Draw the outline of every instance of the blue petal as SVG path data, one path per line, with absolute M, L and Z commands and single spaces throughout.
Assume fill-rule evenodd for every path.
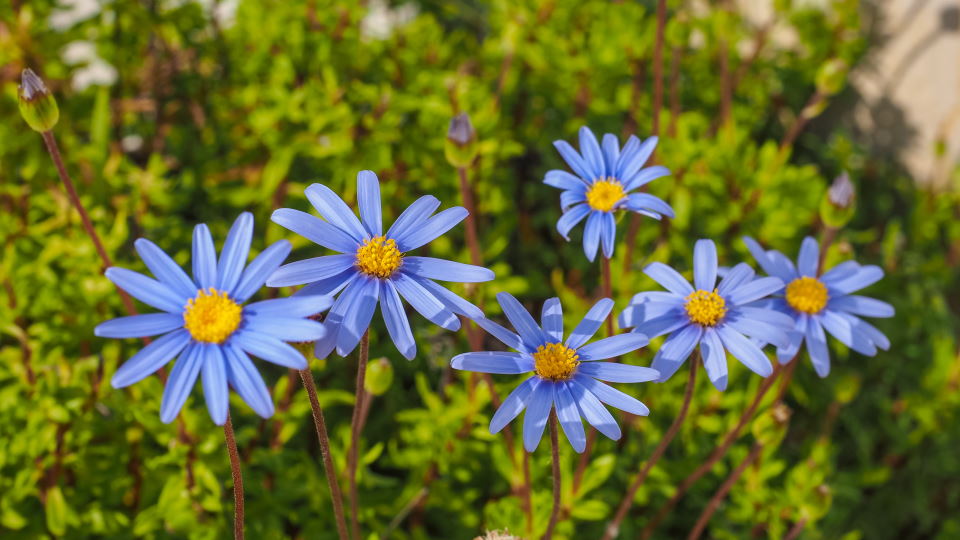
M 848 313 L 842 312 L 836 312 L 837 315 L 850 321 L 851 326 L 853 327 L 854 331 L 860 333 L 875 344 L 877 348 L 887 351 L 890 347 L 889 339 L 877 328 L 863 320 Z
M 502 308 L 504 313 L 527 346 L 533 349 L 550 341 L 548 337 L 537 324 L 533 318 L 519 302 L 511 295 L 505 292 L 497 293 L 497 299 Z
M 244 307 L 244 313 L 250 316 L 260 316 L 307 317 L 321 313 L 329 308 L 333 303 L 333 297 L 322 295 L 291 297 L 266 300 L 249 304 Z
M 602 152 L 595 136 L 588 127 L 584 126 L 579 129 L 579 138 L 580 152 L 587 164 L 592 174 L 591 178 L 602 178 L 605 174 L 605 169 Z
M 572 395 L 584 417 L 591 425 L 606 436 L 614 440 L 618 440 L 621 436 L 621 431 L 614 418 L 610 413 L 595 396 L 576 381 L 569 381 L 565 383 Z
M 112 338 L 134 338 L 158 335 L 175 330 L 183 327 L 184 322 L 182 314 L 168 313 L 155 313 L 153 314 L 144 314 L 117 318 L 99 324 L 94 330 L 94 334 L 99 337 Z
M 579 411 L 576 403 L 566 384 L 553 384 L 554 400 L 557 412 L 557 417 L 565 435 L 576 452 L 581 453 L 585 450 L 586 442 L 586 438 Z
M 780 347 L 788 347 L 791 340 L 788 334 L 789 328 L 785 328 L 761 317 L 747 317 L 738 312 L 741 308 L 735 312 L 728 314 L 724 324 L 749 337 Z M 793 320 L 773 310 L 757 310 L 762 311 L 780 320 L 780 316 L 790 320 L 790 326 L 793 327 Z
M 861 265 L 855 261 L 850 260 L 839 264 L 819 277 L 823 283 L 829 285 L 835 282 L 840 281 L 857 273 L 860 269 Z
M 135 298 L 152 307 L 172 313 L 182 313 L 187 299 L 172 290 L 163 283 L 133 271 L 112 266 L 105 271 L 105 276 L 117 286 L 125 291 Z
M 227 417 L 229 405 L 229 398 L 226 368 L 223 353 L 218 345 L 201 345 L 202 375 L 202 385 L 208 410 L 212 420 L 218 425 L 223 425 Z
M 239 282 L 230 295 L 240 303 L 244 303 L 263 286 L 266 281 L 277 269 L 288 255 L 291 249 L 291 244 L 284 239 L 276 242 L 260 253 L 247 267 L 243 273 Z
M 160 414 L 161 422 L 170 423 L 178 414 L 191 392 L 203 362 L 202 345 L 193 343 L 175 363 L 166 383 L 162 397 Z
M 372 236 L 378 236 L 382 235 L 381 195 L 379 182 L 377 176 L 371 171 L 365 170 L 359 172 L 357 178 L 357 192 L 358 204 L 362 221 L 368 233 Z
M 631 304 L 622 311 L 618 319 L 619 328 L 627 328 L 639 326 L 645 322 L 664 317 L 668 317 L 675 318 L 683 315 L 683 303 L 674 297 L 674 301 L 668 302 L 661 302 L 649 301 Z
M 243 212 L 235 221 L 229 232 L 221 253 L 217 266 L 218 283 L 217 288 L 224 291 L 229 291 L 233 289 L 240 277 L 249 254 L 254 226 L 253 215 L 248 212 Z
M 481 267 L 432 257 L 411 256 L 403 258 L 403 272 L 412 274 L 419 277 L 451 282 L 469 283 L 490 281 L 495 277 L 494 273 L 488 269 Z
M 613 336 L 591 343 L 581 348 L 577 351 L 581 358 L 586 361 L 593 360 L 601 360 L 616 357 L 634 351 L 647 345 L 649 341 L 645 335 L 634 333 L 626 333 Z
M 534 368 L 534 361 L 529 355 L 515 352 L 484 351 L 480 352 L 471 352 L 459 354 L 452 359 L 451 365 L 454 369 L 484 373 L 503 374 L 519 374 L 531 372 Z
M 758 278 L 731 291 L 726 298 L 729 303 L 735 305 L 740 305 L 755 301 L 775 293 L 783 289 L 784 285 L 781 279 L 774 277 Z
M 694 259 L 693 263 L 694 271 L 694 284 L 696 289 L 708 291 L 712 291 L 716 284 L 717 270 L 718 265 L 716 247 L 712 240 L 704 239 L 696 241 L 694 252 Z
M 358 241 L 343 230 L 329 223 L 307 213 L 292 209 L 283 208 L 273 211 L 271 221 L 323 247 L 342 253 L 354 253 L 358 248 Z
M 325 185 L 315 183 L 305 189 L 305 195 L 321 216 L 331 224 L 347 233 L 357 242 L 361 242 L 367 235 L 365 230 L 353 212 L 340 197 Z
M 296 291 L 293 295 L 294 297 L 317 296 L 334 296 L 360 274 L 355 267 L 351 267 L 338 274 L 309 284 Z
M 337 254 L 307 259 L 286 264 L 280 267 L 270 275 L 266 282 L 268 287 L 281 287 L 315 282 L 339 275 L 353 266 L 356 260 L 356 256 L 352 254 Z
M 739 263 L 727 272 L 717 288 L 718 295 L 725 296 L 740 286 L 751 281 L 755 278 L 755 273 L 751 267 L 745 263 Z
M 824 329 L 845 345 L 859 353 L 868 356 L 874 356 L 877 352 L 876 347 L 871 340 L 861 333 L 856 331 L 851 323 L 852 321 L 839 316 L 838 312 L 834 312 L 829 310 L 825 310 L 815 317 Z
M 483 312 L 476 306 L 455 294 L 444 287 L 428 279 L 415 278 L 415 280 L 442 303 L 452 312 L 458 314 L 474 319 L 483 317 Z
M 751 237 L 745 236 L 742 240 L 762 270 L 771 276 L 778 277 L 785 281 L 789 281 L 797 277 L 789 272 L 781 266 L 776 264 L 775 261 L 759 243 Z
M 533 390 L 539 382 L 539 379 L 535 377 L 530 377 L 509 394 L 495 413 L 490 422 L 489 429 L 490 433 L 494 434 L 498 432 L 522 412 Z
M 649 338 L 658 336 L 673 332 L 678 329 L 689 324 L 689 319 L 682 308 L 676 312 L 652 319 L 639 324 L 633 328 L 633 332 L 647 336 Z
M 659 379 L 659 372 L 655 369 L 611 362 L 585 362 L 578 365 L 577 372 L 584 374 L 603 381 L 622 383 L 636 383 L 653 381 Z
M 121 366 L 114 374 L 111 379 L 111 387 L 119 389 L 135 383 L 154 373 L 182 351 L 191 340 L 189 332 L 184 329 L 180 329 L 165 335 L 147 345 Z
M 647 416 L 650 410 L 641 402 L 635 398 L 624 393 L 596 380 L 586 375 L 576 374 L 573 380 L 597 397 L 600 401 L 614 407 L 629 413 L 641 416 Z
M 193 276 L 196 283 L 200 288 L 205 289 L 216 286 L 217 282 L 217 260 L 213 240 L 209 230 L 206 224 L 197 224 L 194 229 L 192 248 L 192 254 Z
M 274 407 L 271 395 L 259 373 L 246 353 L 234 345 L 228 342 L 223 346 L 223 351 L 226 356 L 227 376 L 229 383 L 245 402 L 260 416 L 264 418 L 270 417 L 274 411 Z
M 613 256 L 616 234 L 616 224 L 615 219 L 612 213 L 606 212 L 601 214 L 601 241 L 603 254 L 605 258 L 609 259 Z
M 766 377 L 772 374 L 773 369 L 772 365 L 766 355 L 753 343 L 741 334 L 728 325 L 722 325 L 715 328 L 725 348 L 735 357 L 749 369 L 762 377 Z
M 418 227 L 407 230 L 403 236 L 395 238 L 399 249 L 404 252 L 418 248 L 432 241 L 445 233 L 458 224 L 468 216 L 468 211 L 462 207 L 453 207 L 445 210 L 428 219 Z
M 564 213 L 570 208 L 586 201 L 586 188 L 579 188 L 581 189 L 563 191 L 560 196 L 560 203 L 561 209 Z
M 565 345 L 570 348 L 574 349 L 578 349 L 594 335 L 606 319 L 615 304 L 612 299 L 604 298 L 595 303 L 567 338 Z
M 700 325 L 689 324 L 668 337 L 654 357 L 651 367 L 661 373 L 658 382 L 663 382 L 669 379 L 679 368 L 700 341 L 704 330 Z
M 809 317 L 805 314 L 797 314 L 793 332 L 789 333 L 790 343 L 785 347 L 781 347 L 777 348 L 777 358 L 780 364 L 786 364 L 793 360 L 797 356 L 806 336 L 808 321 Z
M 649 137 L 641 143 L 636 137 L 631 136 L 624 148 L 618 163 L 618 177 L 625 181 L 631 180 L 643 166 L 653 153 L 658 143 L 658 138 L 654 136 Z
M 583 241 L 584 252 L 589 261 L 594 262 L 599 245 L 602 228 L 602 213 L 597 211 L 592 211 L 589 215 L 587 219 L 586 225 L 584 230 Z
M 559 298 L 554 297 L 545 301 L 542 307 L 541 318 L 541 325 L 544 331 L 555 341 L 559 342 L 563 340 L 563 322 L 562 307 Z
M 665 167 L 657 165 L 646 168 L 640 171 L 632 177 L 626 182 L 625 189 L 629 191 L 640 188 L 652 181 L 670 174 L 670 170 Z M 672 210 L 668 215 L 672 216 Z
M 655 262 L 648 265 L 643 269 L 644 273 L 666 289 L 675 294 L 685 297 L 695 291 L 687 280 L 672 268 L 662 263 Z
M 893 306 L 888 303 L 872 298 L 856 295 L 846 295 L 829 299 L 828 308 L 868 317 L 892 317 L 895 313 Z
M 306 342 L 315 341 L 324 337 L 326 331 L 322 324 L 313 320 L 291 316 L 268 315 L 264 316 L 251 316 L 246 319 L 244 329 L 269 335 L 283 341 L 292 342 Z
M 555 147 L 561 155 L 565 162 L 569 165 L 573 172 L 585 180 L 592 180 L 594 177 L 587 164 L 581 156 L 570 144 L 563 140 L 559 140 L 554 142 Z
M 392 282 L 384 279 L 380 284 L 380 308 L 388 332 L 398 351 L 408 360 L 412 360 L 416 354 L 416 344 L 405 312 L 398 293 Z
M 488 333 L 509 347 L 518 351 L 531 352 L 536 348 L 531 348 L 524 344 L 519 335 L 490 320 L 483 317 L 475 318 L 474 322 Z
M 527 406 L 524 419 L 523 434 L 524 446 L 528 452 L 533 452 L 537 447 L 542 437 L 553 402 L 553 384 L 546 381 L 541 381 L 536 386 L 527 400 Z
M 640 211 L 645 210 L 665 215 L 671 218 L 675 218 L 675 214 L 671 206 L 656 196 L 644 193 L 633 193 L 628 196 L 627 201 L 627 208 L 634 211 Z
M 616 166 L 619 158 L 620 150 L 619 140 L 616 135 L 607 132 L 602 139 L 602 147 L 605 165 L 604 176 L 612 177 L 616 177 Z
M 337 337 L 337 351 L 340 356 L 346 356 L 356 347 L 363 335 L 367 331 L 378 301 L 379 291 L 378 281 L 361 276 L 350 288 L 353 292 L 348 310 L 344 313 Z M 341 294 L 345 295 L 352 291 L 348 290 Z
M 817 267 L 819 255 L 819 249 L 817 241 L 813 237 L 807 236 L 802 242 L 797 263 L 797 269 L 801 276 L 815 277 L 817 274 Z
M 806 339 L 807 351 L 816 372 L 821 378 L 826 377 L 830 371 L 830 359 L 824 331 L 819 322 L 815 318 L 810 317 L 807 324 Z
M 437 198 L 430 195 L 426 195 L 419 198 L 402 212 L 387 232 L 386 236 L 400 242 L 396 239 L 402 238 L 407 235 L 408 231 L 414 230 L 420 227 L 436 210 L 440 206 L 440 202 Z
M 551 170 L 546 173 L 544 180 L 544 184 L 564 190 L 582 190 L 587 186 L 582 179 L 565 171 L 559 170 Z
M 855 272 L 842 279 L 824 280 L 831 292 L 836 293 L 848 294 L 868 286 L 880 280 L 884 275 L 882 269 L 877 266 L 869 265 L 867 266 L 862 266 Z
M 155 277 L 184 299 L 192 297 L 197 294 L 198 287 L 174 261 L 164 251 L 147 239 L 142 238 L 135 241 L 136 250 Z
M 569 231 L 581 221 L 590 213 L 590 208 L 586 203 L 581 205 L 573 206 L 565 211 L 557 222 L 557 230 L 565 240 L 569 241 Z
M 397 290 L 418 313 L 435 324 L 451 331 L 457 331 L 460 327 L 459 319 L 438 299 L 421 285 L 418 281 L 404 273 L 400 273 L 390 280 Z
M 248 353 L 267 361 L 281 366 L 299 370 L 307 369 L 307 363 L 303 356 L 297 349 L 275 337 L 270 335 L 250 330 L 242 329 L 232 335 L 229 341 Z
M 728 368 L 726 358 L 726 352 L 718 335 L 714 328 L 708 328 L 704 332 L 700 345 L 703 363 L 709 378 L 713 384 L 718 390 L 723 391 L 726 389 L 728 381 Z

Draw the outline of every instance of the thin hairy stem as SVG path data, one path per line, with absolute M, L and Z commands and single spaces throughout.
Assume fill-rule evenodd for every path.
M 361 429 L 360 423 L 362 406 L 365 392 L 365 375 L 369 352 L 369 331 L 366 331 L 360 341 L 356 382 L 355 403 L 351 423 L 351 443 L 347 459 L 350 503 L 351 509 L 351 527 L 353 538 L 357 539 L 361 538 L 360 533 L 358 510 L 358 492 L 356 480 L 356 476 L 358 461 L 358 449 L 360 441 Z
M 688 536 L 688 540 L 698 540 L 705 530 L 710 519 L 720 504 L 748 467 L 752 463 L 758 458 L 763 448 L 762 444 L 758 442 L 753 445 L 750 452 L 730 474 L 710 500 L 705 508 L 697 520 L 693 529 Z
M 557 419 L 556 412 L 552 410 L 549 419 L 551 445 L 552 461 L 553 499 L 553 504 L 549 522 L 545 533 L 542 538 L 544 540 L 550 540 L 552 536 L 560 514 L 561 506 L 561 482 L 559 460 L 559 449 Z
M 235 504 L 234 531 L 234 536 L 236 540 L 242 540 L 244 537 L 244 494 L 240 461 L 236 443 L 231 419 L 228 414 L 224 427 L 225 438 L 231 466 Z
M 334 463 L 331 455 L 329 439 L 323 412 L 318 399 L 314 378 L 311 371 L 307 368 L 298 372 L 308 394 L 323 461 L 324 470 L 331 495 L 338 535 L 341 540 L 348 540 L 349 538 L 345 517 L 341 492 Z
M 682 405 L 675 419 L 648 460 L 639 471 L 629 487 L 620 504 L 614 518 L 608 526 L 602 540 L 611 540 L 618 535 L 620 526 L 632 505 L 635 496 L 640 487 L 645 481 L 650 471 L 663 455 L 667 447 L 678 432 L 681 425 L 686 418 L 691 401 L 696 380 L 696 373 L 700 358 L 698 353 L 697 357 L 690 360 L 689 376 Z

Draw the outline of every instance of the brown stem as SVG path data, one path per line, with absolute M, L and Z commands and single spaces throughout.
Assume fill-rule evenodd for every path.
M 308 394 L 312 410 L 314 422 L 320 446 L 324 469 L 331 495 L 337 527 L 338 535 L 341 540 L 349 540 L 343 505 L 342 496 L 339 485 L 335 466 L 331 455 L 329 439 L 324 416 L 320 406 L 314 379 L 312 372 L 307 368 L 298 372 Z
M 698 468 L 693 471 L 678 487 L 671 499 L 664 505 L 650 521 L 641 533 L 641 539 L 649 539 L 655 528 L 677 503 L 695 482 L 712 469 L 715 463 L 723 457 L 738 437 L 743 429 L 755 413 L 765 395 L 783 370 L 782 365 L 777 365 L 773 373 L 762 381 L 753 400 L 741 416 L 734 428 L 729 431 L 721 442 Z M 795 357 L 790 363 L 797 362 Z
M 779 146 L 781 152 L 792 145 L 803 129 L 812 117 L 808 112 L 813 110 L 817 107 L 828 97 L 819 91 L 816 91 L 808 101 L 786 133 Z
M 698 354 L 697 358 L 692 358 L 690 362 L 689 376 L 682 405 L 678 414 L 673 422 L 648 460 L 641 469 L 629 487 L 620 504 L 614 518 L 604 533 L 603 540 L 611 540 L 618 535 L 620 525 L 625 518 L 632 504 L 637 491 L 645 481 L 650 471 L 663 455 L 668 445 L 676 435 L 687 414 L 691 402 L 696 380 L 696 372 L 700 359 Z
M 799 536 L 804 529 L 807 522 L 806 518 L 802 518 L 798 521 L 797 521 L 784 537 L 784 540 L 794 540 L 799 537 Z
M 672 49 L 671 62 L 671 67 L 669 80 L 670 86 L 670 119 L 667 131 L 669 137 L 675 137 L 677 130 L 677 123 L 681 112 L 680 89 L 680 61 L 682 54 L 682 50 L 679 46 Z
M 559 449 L 557 419 L 555 411 L 551 410 L 549 421 L 552 459 L 553 499 L 553 505 L 548 526 L 541 540 L 550 540 L 559 517 L 561 506 L 561 483 L 559 461 Z
M 235 504 L 234 531 L 234 536 L 236 540 L 242 540 L 244 537 L 244 495 L 242 477 L 240 466 L 240 462 L 231 419 L 228 414 L 224 428 L 225 438 L 231 466 Z
M 532 537 L 534 528 L 534 521 L 532 505 L 532 489 L 530 465 L 530 454 L 522 447 L 522 465 L 524 480 L 523 492 L 524 502 L 524 510 L 526 517 L 526 521 L 528 536 Z
M 763 448 L 763 444 L 756 442 L 749 453 L 723 483 L 719 489 L 710 500 L 696 522 L 694 528 L 688 536 L 688 540 L 696 540 L 700 538 L 713 514 L 722 501 L 742 475 L 748 466 L 756 460 Z
M 471 264 L 476 265 L 482 265 L 482 257 L 477 234 L 476 219 L 477 213 L 474 201 L 473 193 L 468 181 L 468 175 L 466 167 L 458 167 L 459 185 L 464 207 L 468 210 L 468 215 L 465 221 L 466 237 L 467 244 L 470 252 Z
M 818 276 L 822 274 L 827 253 L 829 248 L 835 239 L 838 232 L 837 228 L 827 226 L 823 232 L 823 237 L 820 243 L 820 247 L 818 260 L 817 273 Z
M 360 416 L 365 390 L 365 375 L 369 352 L 369 331 L 366 331 L 360 341 L 356 385 L 355 402 L 351 424 L 351 442 L 347 460 L 351 513 L 351 527 L 353 538 L 357 539 L 361 538 L 359 526 L 358 507 L 358 492 L 356 480 L 356 474 L 358 458 L 358 450 L 360 439 Z
M 113 266 L 113 264 L 93 226 L 92 222 L 78 195 L 74 185 L 65 167 L 54 135 L 52 131 L 44 131 L 42 136 L 50 155 L 54 162 L 61 180 L 68 194 L 69 199 L 80 215 L 83 226 L 87 234 L 91 239 L 100 258 L 104 269 Z M 135 315 L 137 312 L 130 296 L 122 288 L 119 292 L 126 311 L 131 315 Z

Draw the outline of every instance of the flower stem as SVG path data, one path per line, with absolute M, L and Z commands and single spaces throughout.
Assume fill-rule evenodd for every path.
M 817 270 L 817 274 L 818 276 L 822 275 L 825 260 L 829 248 L 835 239 L 838 232 L 838 229 L 834 227 L 826 227 L 823 232 L 823 236 L 820 245 Z
M 355 402 L 351 424 L 351 444 L 347 459 L 351 514 L 351 527 L 353 538 L 360 539 L 360 534 L 358 510 L 358 492 L 356 480 L 356 476 L 361 427 L 360 422 L 361 412 L 365 390 L 365 375 L 369 352 L 369 331 L 366 331 L 360 341 L 356 385 Z
M 548 525 L 546 531 L 541 540 L 550 540 L 559 517 L 561 506 L 561 482 L 559 460 L 559 449 L 557 419 L 555 410 L 551 410 L 549 421 L 552 458 L 553 500 L 553 505 Z
M 240 462 L 231 419 L 228 414 L 224 427 L 225 438 L 231 466 L 235 504 L 234 531 L 234 536 L 236 540 L 242 540 L 244 537 L 244 495 L 242 477 L 240 466 Z
M 784 540 L 794 540 L 798 537 L 805 527 L 807 522 L 806 518 L 802 518 L 798 521 L 797 521 L 784 537 Z
M 688 540 L 696 540 L 700 538 L 713 514 L 722 501 L 745 471 L 748 466 L 758 458 L 763 448 L 762 444 L 758 442 L 753 445 L 750 452 L 727 478 L 710 500 L 705 508 L 697 520 L 693 529 L 688 536 Z
M 482 265 L 482 256 L 479 244 L 476 223 L 477 212 L 472 191 L 468 181 L 468 173 L 466 167 L 458 167 L 459 186 L 464 206 L 468 212 L 465 224 L 466 240 L 470 253 L 471 264 L 479 266 Z
M 664 505 L 650 521 L 641 533 L 641 538 L 645 540 L 650 538 L 655 528 L 672 509 L 695 482 L 712 469 L 715 463 L 724 456 L 757 410 L 764 397 L 783 370 L 783 365 L 777 365 L 773 373 L 762 381 L 753 400 L 743 413 L 735 426 L 727 433 L 722 441 L 706 459 L 703 463 L 681 482 L 671 499 Z M 797 362 L 796 357 L 790 363 Z M 781 385 L 781 390 L 786 389 Z
M 637 491 L 645 481 L 650 471 L 663 455 L 667 447 L 678 432 L 681 425 L 686 418 L 691 401 L 696 380 L 696 373 L 700 358 L 698 353 L 697 357 L 690 360 L 689 376 L 682 405 L 678 414 L 649 459 L 640 470 L 624 496 L 612 521 L 608 526 L 602 540 L 611 540 L 618 535 L 620 525 L 631 507 Z
M 320 446 L 326 478 L 331 495 L 337 527 L 338 535 L 341 540 L 349 540 L 343 505 L 342 496 L 337 477 L 335 466 L 332 459 L 328 434 L 323 413 L 319 403 L 314 378 L 311 371 L 307 368 L 298 372 L 308 394 L 312 410 L 314 422 Z
M 68 194 L 69 199 L 80 215 L 83 226 L 87 234 L 92 240 L 104 268 L 112 267 L 113 263 L 106 251 L 101 239 L 94 229 L 92 222 L 80 199 L 73 183 L 65 167 L 54 135 L 52 131 L 44 131 L 42 136 L 48 151 L 57 169 L 60 178 Z M 126 311 L 131 315 L 138 314 L 129 295 L 120 288 L 119 292 Z

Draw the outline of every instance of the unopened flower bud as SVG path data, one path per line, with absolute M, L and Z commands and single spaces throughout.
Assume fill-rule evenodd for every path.
M 815 81 L 816 87 L 818 92 L 826 96 L 831 96 L 837 94 L 845 85 L 850 66 L 844 61 L 836 58 L 828 61 L 821 66 L 816 75 Z
M 856 196 L 854 186 L 847 173 L 843 173 L 837 177 L 824 195 L 820 207 L 821 220 L 829 227 L 840 229 L 852 219 L 855 212 L 856 204 Z
M 390 387 L 393 381 L 394 375 L 394 371 L 391 363 L 385 358 L 380 358 L 367 363 L 364 385 L 366 391 L 375 396 L 383 395 Z
M 445 145 L 445 154 L 448 161 L 452 166 L 459 168 L 469 167 L 473 162 L 478 152 L 477 143 L 477 136 L 467 113 L 462 113 L 455 116 L 450 122 Z
M 22 79 L 18 91 L 19 109 L 23 118 L 33 130 L 43 133 L 51 130 L 57 124 L 59 117 L 59 111 L 56 101 L 43 82 L 31 69 L 27 68 L 22 73 Z

